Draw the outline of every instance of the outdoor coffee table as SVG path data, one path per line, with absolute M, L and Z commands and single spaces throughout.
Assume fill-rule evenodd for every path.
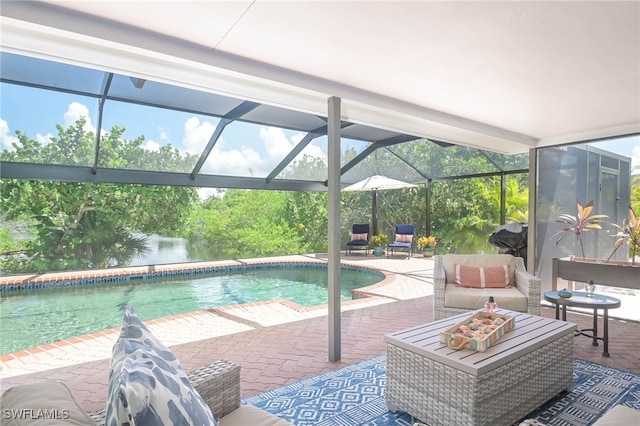
M 588 329 L 576 330 L 576 335 L 582 335 L 592 338 L 592 346 L 598 346 L 598 340 L 603 340 L 603 356 L 609 357 L 608 346 L 608 310 L 621 307 L 621 301 L 614 297 L 596 294 L 589 298 L 585 292 L 572 292 L 571 298 L 563 298 L 559 296 L 557 291 L 549 291 L 544 293 L 544 300 L 555 304 L 556 314 L 556 319 L 559 319 L 559 307 L 562 306 L 562 320 L 566 321 L 566 306 L 591 309 L 593 310 L 593 329 Z M 603 336 L 598 338 L 598 309 L 603 310 Z
M 561 392 L 570 390 L 573 378 L 573 344 L 575 324 L 523 313 L 499 309 L 497 313 L 515 316 L 515 329 L 506 333 L 483 353 L 465 349 L 456 352 L 440 342 L 440 332 L 469 317 L 474 311 L 425 324 L 387 335 L 387 359 L 386 400 L 388 408 L 392 411 L 402 410 L 431 426 L 444 425 L 487 425 L 512 424 Z

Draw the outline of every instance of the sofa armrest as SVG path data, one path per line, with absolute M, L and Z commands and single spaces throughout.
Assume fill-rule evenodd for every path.
M 529 273 L 524 266 L 524 260 L 519 257 L 515 257 L 515 282 L 516 286 L 527 298 L 528 307 L 527 312 L 534 315 L 540 315 L 540 301 L 541 297 L 540 292 L 541 283 L 540 279 Z
M 223 360 L 219 360 L 207 366 L 198 369 L 188 374 L 188 377 L 195 389 L 201 396 L 207 404 L 216 418 L 222 417 L 240 407 L 240 366 L 229 361 Z M 97 412 L 89 414 L 90 418 L 99 426 L 104 426 L 105 422 L 106 410 L 101 410 Z
M 446 280 L 447 281 L 442 255 L 436 255 L 434 258 L 434 270 L 433 274 L 434 294 L 433 298 L 434 308 L 434 319 L 440 319 L 447 316 L 444 305 L 445 299 Z
M 240 366 L 227 360 L 220 360 L 187 374 L 197 392 L 202 396 L 216 418 L 222 417 L 240 407 Z

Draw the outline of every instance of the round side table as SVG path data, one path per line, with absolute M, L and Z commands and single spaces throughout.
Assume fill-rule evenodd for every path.
M 596 294 L 588 298 L 585 292 L 573 292 L 571 298 L 563 298 L 559 296 L 557 291 L 549 291 L 544 293 L 544 299 L 554 304 L 556 313 L 556 319 L 559 319 L 559 310 L 562 305 L 562 320 L 566 321 L 566 306 L 591 309 L 593 310 L 593 329 L 576 330 L 576 335 L 582 335 L 592 338 L 592 346 L 598 346 L 598 340 L 602 340 L 604 345 L 603 352 L 603 356 L 609 357 L 608 346 L 608 310 L 621 307 L 621 301 L 614 297 Z M 603 310 L 603 337 L 598 337 L 598 309 Z

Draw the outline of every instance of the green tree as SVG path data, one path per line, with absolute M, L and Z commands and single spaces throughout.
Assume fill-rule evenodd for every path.
M 228 190 L 221 199 L 208 199 L 192 214 L 186 233 L 189 238 L 205 238 L 222 247 L 224 253 L 228 258 L 249 257 L 257 257 L 298 253 L 305 253 L 308 249 L 300 226 L 291 224 L 287 219 L 289 198 L 286 192 L 276 191 L 260 191 Z
M 47 181 L 3 180 L 0 195 L 7 219 L 12 220 L 34 221 L 36 239 L 30 242 L 23 256 L 9 258 L 2 263 L 3 269 L 15 272 L 39 272 L 70 269 L 81 267 L 94 268 L 126 265 L 136 256 L 144 256 L 147 248 L 143 238 L 134 236 L 133 232 L 170 234 L 178 232 L 188 217 L 192 203 L 198 198 L 195 189 L 164 186 L 123 185 Z M 57 125 L 58 135 L 51 138 L 50 143 L 43 144 L 18 131 L 18 142 L 14 144 L 14 150 L 0 151 L 0 160 L 29 163 L 60 163 L 86 166 L 93 163 L 95 152 L 95 134 L 83 130 L 85 119 L 79 119 L 75 124 L 65 129 Z M 129 140 L 123 138 L 124 128 L 115 125 L 110 134 L 103 134 L 100 155 L 100 166 L 106 168 L 145 169 L 160 167 L 169 170 L 183 170 L 192 166 L 198 158 L 189 155 L 183 156 L 174 148 L 166 146 L 157 151 L 144 150 L 144 136 Z

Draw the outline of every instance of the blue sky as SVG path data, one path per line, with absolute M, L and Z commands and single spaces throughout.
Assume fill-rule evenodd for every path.
M 19 130 L 47 144 L 50 136 L 57 134 L 55 127 L 58 123 L 66 127 L 74 122 L 81 116 L 87 117 L 87 130 L 95 131 L 97 120 L 97 100 L 76 95 L 53 92 L 7 84 L 0 84 L 0 148 L 11 149 L 11 143 L 16 140 L 14 131 Z M 132 139 L 144 134 L 147 149 L 156 149 L 161 145 L 170 144 L 184 152 L 200 154 L 207 143 L 219 120 L 209 117 L 110 101 L 106 103 L 102 128 L 108 130 L 115 124 L 127 127 L 124 137 Z M 303 133 L 262 126 L 238 123 L 233 123 L 227 127 L 204 168 L 205 172 L 225 175 L 266 176 L 303 137 Z M 600 148 L 626 156 L 631 157 L 634 165 L 640 166 L 640 135 L 594 144 Z M 326 160 L 326 138 L 321 138 L 308 146 L 303 153 Z M 344 147 L 352 146 L 361 151 L 365 144 L 353 141 L 343 141 Z

